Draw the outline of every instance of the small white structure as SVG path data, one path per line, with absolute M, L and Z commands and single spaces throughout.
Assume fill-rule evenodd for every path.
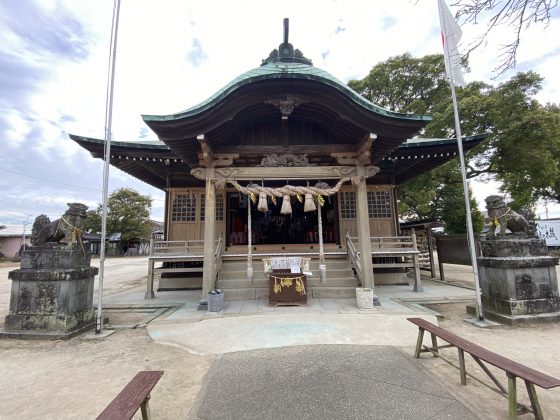
M 0 253 L 6 258 L 12 260 L 17 259 L 20 249 L 24 242 L 24 233 L 22 225 L 0 225 Z M 27 231 L 25 235 L 25 242 L 26 246 L 31 246 L 30 235 L 31 231 Z
M 536 233 L 540 238 L 545 240 L 547 247 L 560 247 L 560 219 L 550 219 L 546 220 L 536 220 Z

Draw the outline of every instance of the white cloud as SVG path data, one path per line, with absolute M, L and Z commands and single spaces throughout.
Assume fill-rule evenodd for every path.
M 156 138 L 141 120 L 141 114 L 167 114 L 181 111 L 204 100 L 238 75 L 260 65 L 262 59 L 282 42 L 282 19 L 290 17 L 290 41 L 318 66 L 344 81 L 364 77 L 375 64 L 408 51 L 417 56 L 442 52 L 436 3 L 411 0 L 356 1 L 340 0 L 325 2 L 287 0 L 280 2 L 245 0 L 236 2 L 212 0 L 201 2 L 136 0 L 122 2 L 118 40 L 112 138 L 116 140 L 134 140 L 140 137 Z M 5 13 L 0 18 L 0 54 L 10 57 L 10 71 L 0 68 L 0 84 L 7 77 L 10 91 L 0 90 L 0 111 L 8 123 L 0 139 L 0 147 L 10 155 L 0 157 L 0 167 L 11 172 L 0 172 L 0 184 L 6 193 L 0 205 L 0 221 L 20 223 L 17 217 L 46 211 L 61 214 L 69 201 L 82 201 L 95 206 L 101 199 L 102 161 L 92 157 L 66 137 L 65 132 L 100 138 L 104 136 L 105 104 L 108 52 L 113 2 L 94 0 L 40 0 L 38 9 L 24 17 Z M 560 54 L 554 40 L 558 38 L 560 19 L 556 17 L 548 28 L 524 31 L 519 60 L 524 70 L 533 69 L 546 78 L 539 100 L 557 102 L 560 94 Z M 491 71 L 496 65 L 497 46 L 504 41 L 505 33 L 501 29 L 492 35 L 489 46 L 472 53 L 470 63 L 472 71 L 465 79 L 491 81 Z M 154 197 L 153 216 L 163 219 L 163 193 L 111 167 L 110 190 L 128 185 Z M 36 14 L 44 26 L 28 25 L 34 44 L 9 28 L 16 24 L 20 29 Z M 473 39 L 481 27 L 464 26 L 464 40 Z M 479 195 L 497 191 L 497 185 L 489 184 L 475 189 Z M 36 7 L 32 2 L 13 2 L 18 7 Z M 12 172 L 25 172 L 37 178 L 26 178 Z M 68 19 L 62 28 L 57 19 Z

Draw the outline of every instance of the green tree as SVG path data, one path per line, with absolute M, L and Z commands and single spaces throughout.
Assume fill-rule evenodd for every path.
M 458 165 L 454 162 L 450 162 L 426 174 L 421 175 L 405 184 L 405 188 L 400 188 L 399 214 L 406 219 L 440 219 L 445 222 L 445 233 L 466 233 L 466 215 L 462 180 Z M 482 231 L 483 223 L 483 216 L 469 188 L 470 196 L 471 216 L 474 232 Z
M 534 97 L 541 90 L 542 78 L 534 72 L 518 73 L 508 81 L 496 87 L 482 82 L 474 82 L 457 90 L 459 109 L 463 133 L 488 133 L 488 139 L 466 155 L 467 177 L 482 180 L 495 179 L 502 182 L 502 192 L 509 193 L 514 200 L 514 207 L 528 207 L 541 198 L 560 201 L 560 119 L 557 105 L 542 106 Z M 426 137 L 454 138 L 455 134 L 453 109 L 448 85 L 445 81 L 445 72 L 442 55 L 432 55 L 415 59 L 408 53 L 390 59 L 375 66 L 364 79 L 349 82 L 350 86 L 374 102 L 389 109 L 402 112 L 429 113 L 433 118 L 420 135 Z M 423 218 L 442 210 L 438 186 L 456 181 L 458 161 L 454 161 L 405 184 L 401 189 L 400 209 L 408 218 Z
M 127 188 L 121 188 L 114 191 L 109 195 L 107 203 L 107 227 L 106 231 L 107 235 L 112 235 L 116 233 L 120 233 L 120 241 L 123 242 L 137 238 L 148 238 L 149 236 L 151 227 L 149 218 L 152 200 L 149 196 L 141 194 L 133 189 Z M 102 205 L 100 203 L 95 211 L 88 211 L 88 217 L 86 221 L 86 229 L 95 232 L 101 232 Z

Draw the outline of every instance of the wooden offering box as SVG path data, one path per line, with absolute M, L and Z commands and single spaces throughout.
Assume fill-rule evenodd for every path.
M 307 292 L 306 275 L 299 273 L 290 273 L 289 270 L 276 270 L 268 275 L 269 281 L 269 303 L 277 305 L 297 305 L 307 303 Z

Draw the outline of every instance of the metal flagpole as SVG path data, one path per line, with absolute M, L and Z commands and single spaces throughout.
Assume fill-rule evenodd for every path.
M 106 236 L 107 212 L 108 185 L 110 162 L 111 130 L 112 132 L 112 114 L 115 68 L 117 39 L 120 4 L 120 0 L 115 0 L 114 4 L 112 24 L 108 82 L 106 103 L 105 126 L 105 150 L 103 178 L 102 218 L 101 238 L 100 259 L 100 264 L 98 278 L 98 301 L 96 325 L 96 334 L 100 334 L 103 328 L 103 316 L 102 312 L 104 271 Z
M 449 75 L 454 113 L 455 126 L 459 155 L 465 202 L 468 241 L 475 285 L 476 293 L 476 316 L 479 321 L 484 320 L 481 298 L 478 267 L 472 222 L 469 191 L 466 175 L 463 150 L 461 129 L 455 89 L 455 84 L 453 77 L 452 64 L 450 58 L 449 44 L 445 38 L 444 43 L 445 54 L 444 58 L 447 62 L 447 67 L 449 70 Z M 441 19 L 443 34 L 447 38 L 448 31 L 445 27 L 445 19 Z

